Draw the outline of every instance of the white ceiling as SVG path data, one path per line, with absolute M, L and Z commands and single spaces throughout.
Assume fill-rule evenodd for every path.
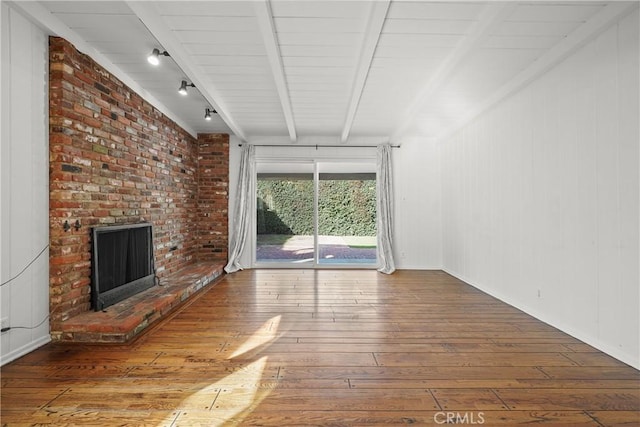
M 66 38 L 191 132 L 228 132 L 248 141 L 283 140 L 297 142 L 321 137 L 326 141 L 352 143 L 388 140 L 397 141 L 409 136 L 434 138 L 444 135 L 550 68 L 633 7 L 639 2 L 573 1 L 482 2 L 424 1 L 235 0 L 229 1 L 18 1 L 12 2 L 52 33 Z M 172 57 L 161 57 L 159 67 L 150 66 L 145 57 L 155 48 L 168 51 Z M 176 93 L 182 79 L 195 84 L 186 97 Z M 205 107 L 213 107 L 220 113 L 210 122 L 203 120 Z

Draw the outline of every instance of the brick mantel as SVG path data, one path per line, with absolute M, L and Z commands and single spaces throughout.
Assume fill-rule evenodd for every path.
M 90 310 L 90 231 L 93 226 L 151 222 L 154 227 L 154 245 L 157 273 L 161 279 L 197 262 L 224 263 L 227 257 L 227 229 L 229 136 L 225 134 L 210 134 L 193 137 L 86 55 L 79 52 L 67 40 L 51 37 L 50 42 L 50 294 L 51 332 L 53 339 L 60 339 L 64 321 Z M 65 220 L 72 226 L 68 231 L 64 228 Z M 79 227 L 72 227 L 78 220 Z

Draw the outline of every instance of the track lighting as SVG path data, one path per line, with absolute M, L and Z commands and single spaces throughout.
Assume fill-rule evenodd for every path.
M 180 87 L 178 90 L 178 92 L 182 95 L 187 95 L 187 87 L 194 87 L 195 89 L 195 85 L 192 83 L 188 84 L 185 80 L 182 80 L 181 83 Z
M 155 66 L 159 65 L 159 57 L 160 55 L 165 56 L 170 56 L 168 52 L 166 51 L 160 52 L 158 48 L 154 48 L 152 52 L 147 58 L 148 62 L 153 65 Z
M 159 56 L 166 56 L 170 57 L 170 54 L 166 51 L 160 52 L 160 49 L 154 48 L 151 53 L 147 58 L 149 63 L 155 66 L 159 65 Z M 196 88 L 196 85 L 193 83 L 187 83 L 187 80 L 182 80 L 178 91 L 181 95 L 186 96 L 188 93 L 187 87 L 191 87 Z M 204 118 L 208 121 L 212 120 L 212 114 L 217 114 L 217 111 L 215 109 L 206 107 L 205 112 Z M 64 225 L 65 232 L 72 227 L 67 221 Z M 76 222 L 76 230 L 79 226 L 79 222 Z
M 213 114 L 217 114 L 217 111 L 214 109 L 206 108 L 205 111 L 205 117 L 204 115 L 205 120 L 209 121 L 212 119 L 211 115 Z

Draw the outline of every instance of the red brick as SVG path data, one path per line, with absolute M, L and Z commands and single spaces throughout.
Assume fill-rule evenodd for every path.
M 63 39 L 52 37 L 50 41 L 50 219 L 50 241 L 51 331 L 53 339 L 88 340 L 91 333 L 82 328 L 73 333 L 63 333 L 64 320 L 80 315 L 91 316 L 98 313 L 89 312 L 90 254 L 90 226 L 105 224 L 140 222 L 141 218 L 153 222 L 156 235 L 156 262 L 160 277 L 179 270 L 198 259 L 226 261 L 227 235 L 227 195 L 216 190 L 211 181 L 226 183 L 228 172 L 229 136 L 217 134 L 192 136 Z M 201 236 L 206 235 L 213 226 L 217 231 L 216 236 L 207 238 L 209 244 L 221 249 L 217 254 L 203 248 Z M 78 218 L 83 227 L 65 232 L 61 226 L 67 218 L 72 225 Z M 153 319 L 166 308 L 161 301 L 149 316 Z M 62 164 L 79 166 L 73 173 L 62 171 Z M 122 340 L 126 334 L 108 335 L 109 339 Z M 208 217 L 202 216 L 202 205 L 212 214 Z M 97 144 L 109 150 L 95 149 Z

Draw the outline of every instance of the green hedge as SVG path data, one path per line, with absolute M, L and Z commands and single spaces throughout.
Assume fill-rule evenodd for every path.
M 257 234 L 313 235 L 313 180 L 258 180 L 257 187 L 258 202 L 257 219 Z
M 319 235 L 372 236 L 376 235 L 376 211 L 375 200 L 376 184 L 374 180 L 321 180 L 319 186 L 320 197 L 319 210 Z M 257 186 L 258 199 L 257 222 L 257 234 L 268 234 L 313 235 L 313 180 L 259 180 Z

